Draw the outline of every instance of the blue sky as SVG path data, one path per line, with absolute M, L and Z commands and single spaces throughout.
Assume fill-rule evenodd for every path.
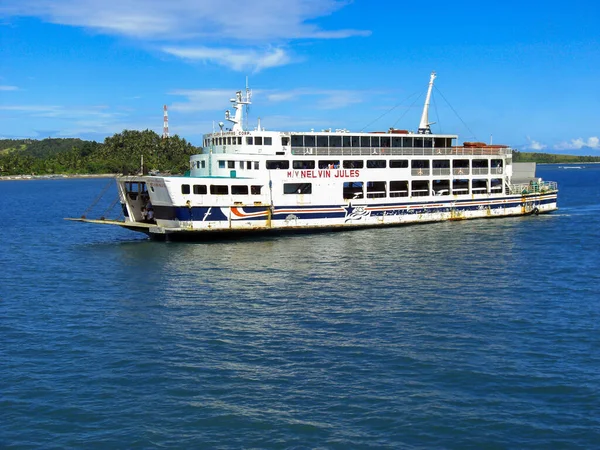
M 521 150 L 600 155 L 600 1 L 553 1 L 453 2 L 433 0 L 426 2 L 355 0 L 231 0 L 227 2 L 189 0 L 1 0 L 0 5 L 0 138 L 78 137 L 100 141 L 125 129 L 151 129 L 162 134 L 163 104 L 168 105 L 170 131 L 199 146 L 203 135 L 222 119 L 234 91 L 244 88 L 247 76 L 254 95 L 249 118 L 254 125 L 259 117 L 265 129 L 300 131 L 329 128 L 376 131 L 392 127 L 416 130 L 431 70 L 437 73 L 429 119 L 434 132 L 458 134 L 460 142 L 475 140 L 507 144 Z

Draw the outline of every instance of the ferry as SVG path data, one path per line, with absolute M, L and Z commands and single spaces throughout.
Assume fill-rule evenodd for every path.
M 225 234 L 261 232 L 310 231 L 405 225 L 417 223 L 549 213 L 557 209 L 557 183 L 536 177 L 534 163 L 512 163 L 513 150 L 509 146 L 467 141 L 458 146 L 458 135 L 432 133 L 427 115 L 436 74 L 432 71 L 417 132 L 391 128 L 383 132 L 353 132 L 343 129 L 301 132 L 267 130 L 259 123 L 248 130 L 244 110 L 251 102 L 251 90 L 238 91 L 231 101 L 233 111 L 225 110 L 225 119 L 231 126 L 219 122 L 219 130 L 204 135 L 200 153 L 191 156 L 189 171 L 183 176 L 141 175 L 116 177 L 124 218 L 118 221 L 79 219 L 87 222 L 115 224 L 159 240 L 207 238 Z M 146 215 L 147 209 L 152 211 L 150 220 Z

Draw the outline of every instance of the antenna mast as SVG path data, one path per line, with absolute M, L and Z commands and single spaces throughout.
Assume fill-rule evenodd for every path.
M 431 134 L 430 125 L 436 122 L 428 123 L 428 112 L 430 101 L 431 93 L 436 75 L 434 71 L 431 71 L 430 79 L 427 93 L 423 111 L 418 131 L 419 134 Z
M 163 124 L 163 139 L 165 139 L 169 137 L 168 120 L 168 110 L 167 105 L 164 105 L 163 109 L 164 115 L 163 114 L 164 119 Z

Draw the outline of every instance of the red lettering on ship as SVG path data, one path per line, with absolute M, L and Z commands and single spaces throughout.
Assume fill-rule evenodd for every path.
M 321 169 L 317 170 L 287 170 L 287 178 L 332 178 L 332 173 L 334 178 L 356 178 L 360 176 L 360 170 L 352 169 L 354 170 L 338 169 L 333 170 L 329 169 Z

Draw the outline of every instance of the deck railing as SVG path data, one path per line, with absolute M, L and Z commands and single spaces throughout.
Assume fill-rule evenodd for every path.
M 291 151 L 292 155 L 340 156 L 358 156 L 381 155 L 404 156 L 439 156 L 443 155 L 452 156 L 452 155 L 465 156 L 499 156 L 512 154 L 512 148 L 507 148 L 467 147 L 429 148 L 362 147 L 361 147 L 291 147 Z
M 532 182 L 525 184 L 513 184 L 509 186 L 509 190 L 511 194 L 523 194 L 540 193 L 544 193 L 550 191 L 556 191 L 558 187 L 556 182 L 552 181 L 543 181 L 541 182 Z

